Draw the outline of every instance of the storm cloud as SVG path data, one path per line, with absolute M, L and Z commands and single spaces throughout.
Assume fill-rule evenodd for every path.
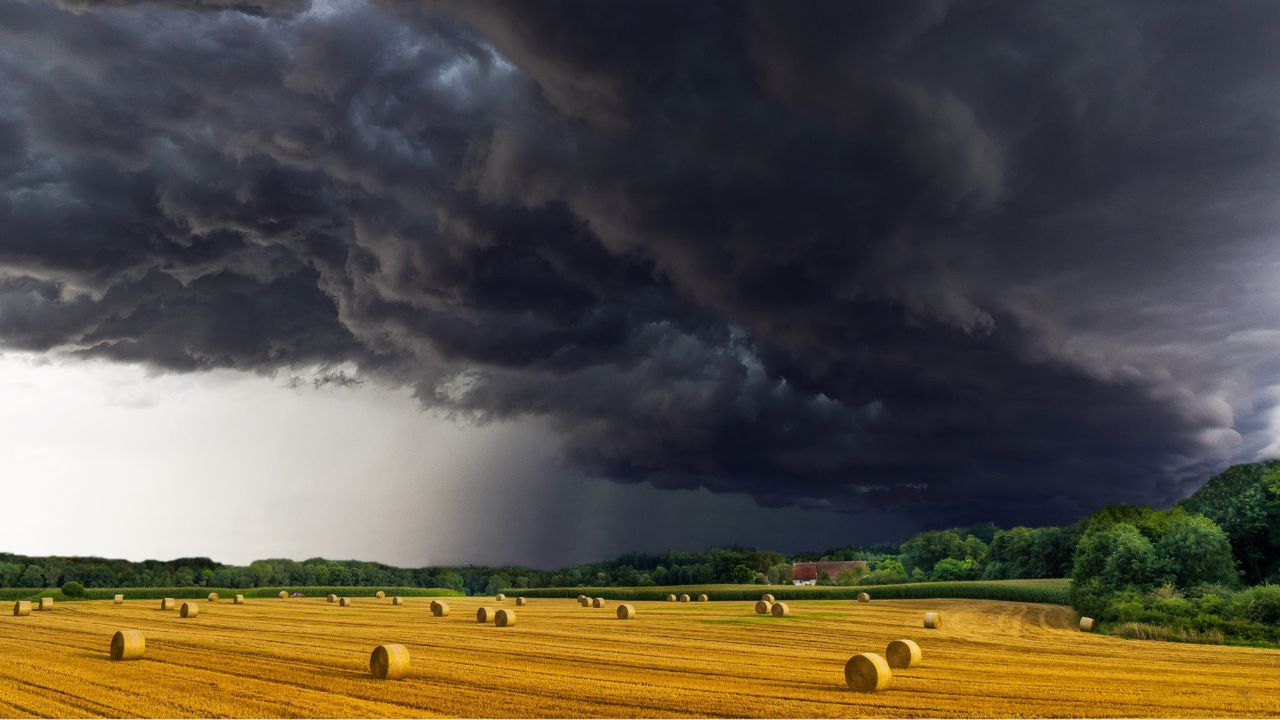
M 0 342 L 5 348 L 137 362 L 175 373 L 230 368 L 285 374 L 298 365 L 355 366 L 362 381 L 412 386 L 425 409 L 484 423 L 532 416 L 548 423 L 576 468 L 607 480 L 748 494 L 763 505 L 901 513 L 926 524 L 1067 522 L 1103 504 L 1174 502 L 1223 464 L 1276 451 L 1280 372 L 1280 207 L 1273 198 L 1280 176 L 1280 7 L 1264 4 L 906 2 L 902 3 L 252 2 L 97 3 L 0 0 Z

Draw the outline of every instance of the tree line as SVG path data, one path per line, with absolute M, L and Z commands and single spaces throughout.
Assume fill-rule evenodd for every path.
M 999 528 L 990 523 L 918 533 L 897 545 L 849 546 L 793 555 L 742 547 L 713 548 L 703 552 L 628 553 L 616 559 L 549 570 L 520 567 L 429 567 L 409 569 L 361 561 L 267 559 L 241 566 L 225 565 L 203 558 L 135 562 L 88 557 L 32 557 L 0 553 L 0 587 L 43 588 L 75 583 L 89 588 L 195 586 L 234 588 L 331 585 L 448 588 L 471 594 L 491 594 L 506 588 L 653 586 L 722 583 L 788 584 L 793 561 L 866 559 L 867 568 L 819 580 L 819 584 L 850 585 L 962 580 L 1072 577 L 1072 604 L 1081 612 L 1109 624 L 1174 626 L 1188 638 L 1224 637 L 1280 643 L 1280 461 L 1235 466 L 1208 481 L 1200 490 L 1168 511 L 1137 507 L 1106 507 L 1070 526 Z

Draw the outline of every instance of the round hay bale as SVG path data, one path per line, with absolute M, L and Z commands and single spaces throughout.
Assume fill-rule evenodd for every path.
M 209 602 L 215 602 L 219 601 L 220 597 L 218 593 L 214 592 L 209 594 L 207 598 Z
M 433 616 L 438 617 L 445 617 L 449 615 L 449 607 L 447 603 L 439 600 L 433 600 L 429 606 Z
M 174 610 L 176 607 L 176 602 L 174 598 L 162 598 L 160 610 L 165 611 Z
M 857 601 L 863 603 L 868 603 L 872 600 L 869 594 L 865 592 L 860 592 L 857 597 Z
M 39 600 L 38 610 L 43 611 L 51 611 L 53 608 L 54 601 L 52 597 L 41 597 Z
M 873 653 L 859 653 L 850 658 L 845 667 L 845 677 L 848 687 L 853 690 L 863 692 L 872 692 L 886 689 L 890 686 L 892 679 L 892 671 L 883 657 Z
M 578 600 L 581 607 L 590 607 L 592 600 L 582 595 Z
M 370 655 L 370 673 L 374 678 L 388 680 L 398 680 L 404 678 L 408 673 L 410 662 L 409 653 L 403 645 L 397 644 L 378 645 Z
M 784 602 L 773 603 L 770 609 L 770 612 L 773 617 L 785 617 L 789 615 L 789 606 Z
M 587 596 L 580 594 L 576 597 L 579 602 L 585 598 Z
M 602 608 L 606 606 L 607 602 L 604 598 L 598 597 L 592 600 L 592 607 L 597 608 Z
M 525 597 L 517 597 L 515 600 L 517 606 L 524 606 L 528 603 Z
M 351 605 L 352 601 L 347 597 L 340 597 L 338 603 L 340 607 L 346 607 Z
M 114 596 L 113 601 L 114 604 L 123 604 L 124 600 L 124 594 L 118 594 Z
M 1081 617 L 1079 623 L 1079 629 L 1083 632 L 1093 632 L 1095 625 L 1095 621 L 1093 618 L 1085 617 Z
M 198 616 L 199 612 L 199 606 L 193 603 L 183 602 L 180 607 L 180 618 L 194 618 Z
M 675 602 L 678 600 L 677 599 L 676 595 L 672 594 L 668 594 L 666 600 L 669 602 Z
M 886 648 L 885 657 L 890 668 L 909 668 L 919 664 L 922 658 L 921 651 L 917 643 L 909 639 L 898 639 L 890 642 Z
M 385 592 L 380 590 L 375 593 L 375 597 L 378 599 L 384 599 L 386 596 Z
M 629 604 L 620 604 L 617 608 L 616 614 L 618 619 L 623 620 L 634 619 L 636 612 L 633 606 Z
M 767 615 L 771 614 L 773 603 L 762 599 L 756 602 L 755 607 L 755 613 L 763 615 Z
M 687 594 L 681 594 L 679 598 L 679 602 L 690 602 L 690 596 Z
M 283 599 L 288 599 L 289 595 L 290 594 L 286 591 L 283 590 L 278 593 L 278 598 Z
M 494 620 L 495 613 L 493 609 L 487 606 L 478 607 L 476 614 L 476 621 L 479 623 L 487 623 Z
M 22 600 L 15 602 L 12 615 L 19 617 L 30 616 L 32 609 L 31 601 Z
M 923 621 L 923 626 L 928 629 L 940 629 L 942 626 L 942 621 L 940 613 L 936 612 L 926 612 Z
M 233 604 L 245 604 L 245 599 L 242 594 L 238 594 L 233 597 Z
M 706 594 L 700 594 L 698 597 L 698 601 L 701 602 L 708 602 L 710 597 Z
M 504 609 L 499 609 L 495 615 L 495 623 L 497 627 L 509 627 L 515 625 L 517 619 L 514 610 Z
M 767 593 L 762 595 L 761 600 L 770 604 L 771 604 L 777 601 L 774 595 Z
M 403 604 L 402 598 L 398 596 L 393 596 L 391 599 L 391 604 L 394 606 L 398 606 Z
M 336 603 L 338 599 L 337 595 L 331 593 L 326 596 L 327 603 Z
M 495 600 L 499 602 L 505 601 L 506 597 L 504 594 L 500 593 L 495 596 Z
M 112 637 L 110 648 L 110 656 L 113 661 L 124 661 L 141 659 L 145 653 L 145 638 L 140 630 L 117 630 Z

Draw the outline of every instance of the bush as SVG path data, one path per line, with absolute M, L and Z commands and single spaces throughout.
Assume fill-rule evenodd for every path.
M 976 580 L 979 574 L 977 566 L 973 559 L 958 560 L 953 558 L 944 558 L 936 563 L 931 574 L 931 579 L 935 581 L 947 581 Z
M 82 583 L 75 581 L 68 581 L 62 585 L 61 590 L 64 595 L 69 598 L 75 598 L 83 596 L 85 593 L 85 589 Z
M 1236 598 L 1232 608 L 1236 616 L 1258 623 L 1266 625 L 1280 625 L 1280 585 L 1262 585 L 1242 591 Z
M 1174 628 L 1146 623 L 1129 622 L 1121 624 L 1115 628 L 1114 634 L 1128 639 L 1153 640 L 1207 644 L 1225 644 L 1225 635 L 1221 630 L 1213 629 L 1202 631 L 1185 628 Z

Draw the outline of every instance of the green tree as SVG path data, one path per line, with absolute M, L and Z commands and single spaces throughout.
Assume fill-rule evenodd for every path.
M 1195 493 L 1178 505 L 1189 512 L 1203 514 L 1221 528 L 1228 537 L 1235 557 L 1242 571 L 1245 582 L 1255 584 L 1270 578 L 1280 581 L 1280 460 L 1233 466 L 1210 480 Z
M 35 564 L 31 564 L 25 568 L 19 579 L 19 585 L 23 587 L 46 587 L 45 572 L 41 567 Z
M 61 590 L 64 595 L 71 598 L 83 596 L 86 590 L 83 585 L 77 581 L 68 581 L 62 585 Z
M 919 569 L 926 573 L 931 571 L 935 564 L 943 558 L 963 559 L 965 555 L 965 539 L 952 530 L 942 530 L 919 533 L 903 543 L 900 548 L 900 556 L 905 567 L 910 570 Z
M 1130 585 L 1146 588 L 1153 586 L 1157 579 L 1159 571 L 1159 561 L 1151 541 L 1135 528 L 1127 524 L 1121 523 L 1103 532 L 1111 538 L 1110 553 L 1105 562 L 1100 576 L 1105 587 L 1119 589 Z
M 957 560 L 953 558 L 944 558 L 936 563 L 930 577 L 933 581 L 946 581 L 969 580 L 977 579 L 979 572 L 977 564 L 971 557 L 963 560 Z
M 739 564 L 734 567 L 731 572 L 731 581 L 735 583 L 753 583 L 756 573 L 754 569 L 744 564 Z
M 1237 585 L 1239 581 L 1231 546 L 1226 533 L 1203 514 L 1177 518 L 1171 522 L 1154 546 L 1159 558 L 1159 566 L 1167 581 L 1180 588 L 1203 584 Z

